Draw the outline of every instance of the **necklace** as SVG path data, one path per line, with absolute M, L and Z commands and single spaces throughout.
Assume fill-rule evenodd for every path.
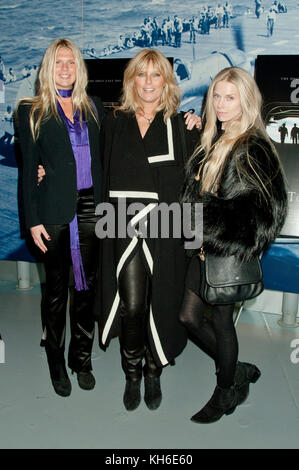
M 144 115 L 142 116 L 145 120 L 146 118 L 146 120 L 148 123 L 148 125 L 150 125 L 153 119 L 154 118 L 148 118 Z
M 154 117 L 149 118 L 145 116 L 145 115 L 138 112 L 139 116 L 143 117 L 148 123 L 149 127 L 151 123 L 153 121 Z

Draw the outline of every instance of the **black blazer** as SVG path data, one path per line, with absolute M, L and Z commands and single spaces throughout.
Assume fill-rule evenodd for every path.
M 21 104 L 18 109 L 17 121 L 23 159 L 23 165 L 22 188 L 24 205 L 25 223 L 27 228 L 41 224 L 65 224 L 70 222 L 75 215 L 77 199 L 76 164 L 67 128 L 64 122 L 53 117 L 41 124 L 39 138 L 34 142 L 30 131 L 29 120 L 30 105 Z M 94 191 L 95 204 L 100 203 L 101 183 L 101 172 L 99 126 L 91 116 L 87 120 L 91 157 L 91 169 Z M 104 108 L 99 98 L 93 97 L 97 110 L 100 123 L 104 116 Z M 46 174 L 41 183 L 37 185 L 37 172 L 38 164 L 43 164 Z

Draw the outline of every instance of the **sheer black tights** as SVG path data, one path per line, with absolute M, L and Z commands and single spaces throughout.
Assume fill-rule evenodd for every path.
M 186 289 L 180 315 L 180 319 L 190 333 L 195 336 L 200 347 L 205 352 L 215 361 L 217 376 L 217 385 L 223 388 L 229 388 L 234 382 L 235 369 L 238 356 L 238 342 L 233 320 L 234 305 L 220 305 L 211 307 L 211 319 L 209 319 L 203 314 L 207 309 L 207 305 L 203 302 L 199 296 L 189 289 Z

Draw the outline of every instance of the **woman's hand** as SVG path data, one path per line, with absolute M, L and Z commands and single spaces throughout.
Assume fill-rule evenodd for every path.
M 30 231 L 35 244 L 43 253 L 46 253 L 47 249 L 43 241 L 42 236 L 47 240 L 51 240 L 51 239 L 44 226 L 45 225 L 40 225 L 34 226 L 30 228 Z
M 193 113 L 187 112 L 184 116 L 185 119 L 185 123 L 188 130 L 192 130 L 194 127 L 194 126 L 199 130 L 201 130 L 202 126 L 202 122 L 201 117 Z
M 42 165 L 38 165 L 38 183 L 39 185 L 46 173 L 43 166 Z

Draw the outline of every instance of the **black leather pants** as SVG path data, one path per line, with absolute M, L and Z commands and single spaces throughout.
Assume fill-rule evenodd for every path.
M 85 275 L 89 288 L 88 290 L 79 291 L 75 290 L 70 302 L 70 315 L 71 337 L 68 354 L 68 366 L 76 372 L 92 370 L 91 355 L 94 333 L 93 303 L 98 259 L 98 239 L 95 234 L 95 225 L 96 221 L 94 200 L 92 189 L 78 191 L 77 213 L 80 248 Z M 44 260 L 46 275 L 46 286 L 43 301 L 43 322 L 46 329 L 46 337 L 45 346 L 50 369 L 54 364 L 64 363 L 65 336 L 66 320 L 66 309 L 68 296 L 69 278 L 69 273 L 71 261 L 70 248 L 70 236 L 69 225 L 44 225 L 51 238 L 50 242 L 45 240 L 48 250 L 45 255 Z
M 139 380 L 142 376 L 142 367 L 143 359 L 145 359 L 144 371 L 144 375 L 155 377 L 160 377 L 163 368 L 157 367 L 147 344 L 146 326 L 148 318 L 149 304 L 149 292 L 150 284 L 148 276 L 142 260 L 141 250 L 138 250 L 121 275 L 119 282 L 119 290 L 121 306 L 122 329 L 120 341 L 121 347 L 122 367 L 126 375 L 126 379 L 133 380 Z

